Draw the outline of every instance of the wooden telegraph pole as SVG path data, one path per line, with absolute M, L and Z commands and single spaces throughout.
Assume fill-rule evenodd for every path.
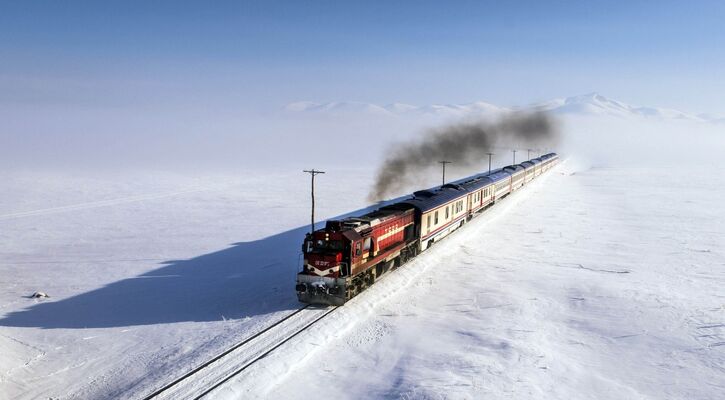
M 303 172 L 311 174 L 311 206 L 312 204 L 311 211 L 311 234 L 314 233 L 315 227 L 314 229 L 315 220 L 314 216 L 315 206 L 314 188 L 315 176 L 318 174 L 323 174 L 326 172 L 313 169 L 309 170 L 303 170 Z
M 515 149 L 512 150 L 513 154 L 513 165 L 517 164 L 516 163 L 515 160 L 517 159 L 515 158 L 517 150 Z
M 492 155 L 494 155 L 494 153 L 488 152 L 489 153 L 485 153 L 489 156 L 488 168 L 488 173 L 490 176 L 491 172 L 491 165 Z
M 442 185 L 446 184 L 445 183 L 445 172 L 446 164 L 448 164 L 453 163 L 450 161 L 439 161 L 440 164 L 442 164 Z

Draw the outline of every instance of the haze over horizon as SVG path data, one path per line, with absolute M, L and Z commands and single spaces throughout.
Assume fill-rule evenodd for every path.
M 725 82 L 719 67 L 725 63 L 723 18 L 725 6 L 718 2 L 659 2 L 655 8 L 648 2 L 582 4 L 573 2 L 541 3 L 462 2 L 449 7 L 431 2 L 364 3 L 359 4 L 274 2 L 258 3 L 221 2 L 210 8 L 206 3 L 79 2 L 41 2 L 0 4 L 0 97 L 0 156 L 4 164 L 26 166 L 44 162 L 69 163 L 95 159 L 95 163 L 134 164 L 138 162 L 198 162 L 247 159 L 261 162 L 259 151 L 270 139 L 281 146 L 279 154 L 293 154 L 300 148 L 299 135 L 320 142 L 318 154 L 338 152 L 330 142 L 335 135 L 358 137 L 374 130 L 393 140 L 410 133 L 410 127 L 351 121 L 323 121 L 306 125 L 279 119 L 278 112 L 288 104 L 304 100 L 322 103 L 356 101 L 373 104 L 465 104 L 480 100 L 507 107 L 594 92 L 622 102 L 695 114 L 725 114 L 721 100 Z

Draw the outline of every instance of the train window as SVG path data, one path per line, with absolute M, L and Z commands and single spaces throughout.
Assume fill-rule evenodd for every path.
M 449 215 L 449 208 L 450 207 L 446 206 L 445 211 L 445 219 L 448 219 Z
M 363 250 L 366 251 L 370 250 L 372 243 L 372 239 L 369 237 L 365 239 L 364 242 Z
M 430 230 L 431 222 L 431 216 L 430 213 L 427 217 L 427 224 L 428 230 Z
M 355 254 L 356 256 L 360 256 L 361 254 L 361 242 L 356 242 L 355 249 Z
M 435 211 L 434 216 L 434 224 L 437 225 L 438 223 L 438 211 Z

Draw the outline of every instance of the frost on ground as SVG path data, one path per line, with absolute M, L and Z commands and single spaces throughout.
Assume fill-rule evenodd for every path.
M 720 221 L 725 205 L 724 178 L 675 169 L 596 169 L 577 171 L 564 164 L 551 175 L 513 196 L 345 306 L 336 316 L 255 370 L 215 393 L 224 398 L 246 397 L 304 399 L 323 394 L 327 398 L 416 398 L 720 399 L 725 386 L 725 229 Z
M 401 268 L 213 394 L 221 398 L 406 398 L 718 399 L 725 388 L 725 229 L 720 222 L 725 211 L 725 177 L 693 168 L 660 168 L 578 169 L 566 164 L 481 216 L 416 260 Z M 0 395 L 10 398 L 138 398 L 298 307 L 293 291 L 301 239 L 308 227 L 308 180 L 298 171 L 258 175 L 248 173 L 194 177 L 160 174 L 79 176 L 24 172 L 3 175 L 0 204 Z M 318 217 L 322 219 L 360 208 L 371 177 L 360 171 L 329 171 L 318 183 Z M 46 292 L 50 298 L 28 298 L 35 291 Z

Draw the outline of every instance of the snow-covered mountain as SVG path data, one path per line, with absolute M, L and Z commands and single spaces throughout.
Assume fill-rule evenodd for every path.
M 340 102 L 320 103 L 305 101 L 288 104 L 284 109 L 289 112 L 302 113 L 332 113 L 337 114 L 346 113 L 369 113 L 394 116 L 399 115 L 463 116 L 491 116 L 516 110 L 542 110 L 561 115 L 603 115 L 620 117 L 651 118 L 720 123 L 725 122 L 725 117 L 702 114 L 698 115 L 674 109 L 632 105 L 605 97 L 597 93 L 590 93 L 582 95 L 554 99 L 521 107 L 505 107 L 482 101 L 462 104 L 436 104 L 419 106 L 401 103 L 395 103 L 387 105 L 381 105 L 359 102 Z
M 550 111 L 557 114 L 602 115 L 612 115 L 624 117 L 634 116 L 649 117 L 657 117 L 667 119 L 680 119 L 700 121 L 706 121 L 703 117 L 674 109 L 638 106 L 630 105 L 616 100 L 610 99 L 597 93 L 590 93 L 584 95 L 554 99 L 547 102 L 531 105 L 532 108 Z
M 393 116 L 398 115 L 420 115 L 443 116 L 459 116 L 483 114 L 484 115 L 493 115 L 513 110 L 514 109 L 499 106 L 482 101 L 464 104 L 437 104 L 418 106 L 402 103 L 394 103 L 382 106 L 370 103 L 354 102 L 340 102 L 318 103 L 305 101 L 288 104 L 284 109 L 289 112 L 314 113 L 331 113 L 335 114 L 364 113 L 380 114 Z
M 402 111 L 395 108 L 388 109 L 374 104 L 358 102 L 340 102 L 318 103 L 304 101 L 289 104 L 284 108 L 288 111 L 297 112 L 322 112 L 345 113 L 363 113 L 386 114 L 392 111 Z

